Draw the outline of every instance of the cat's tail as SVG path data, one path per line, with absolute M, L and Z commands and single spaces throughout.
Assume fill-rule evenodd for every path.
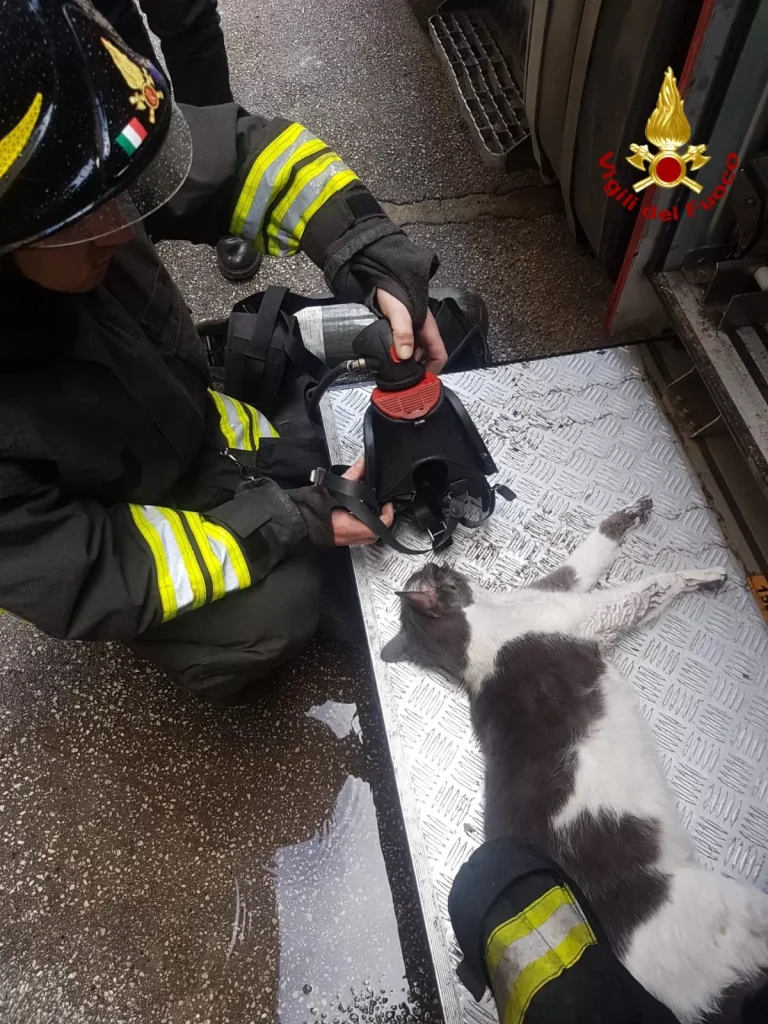
M 645 988 L 672 1010 L 684 1024 L 697 1021 L 720 1007 L 724 995 L 733 996 L 735 990 L 743 989 L 745 993 L 768 979 L 768 894 L 691 864 L 670 874 L 669 898 L 658 911 L 635 931 L 623 960 L 629 970 Z

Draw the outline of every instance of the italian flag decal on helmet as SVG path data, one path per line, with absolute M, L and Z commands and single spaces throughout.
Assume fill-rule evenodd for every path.
M 135 153 L 147 136 L 147 131 L 135 116 L 129 122 L 123 129 L 117 137 L 115 142 L 129 155 Z

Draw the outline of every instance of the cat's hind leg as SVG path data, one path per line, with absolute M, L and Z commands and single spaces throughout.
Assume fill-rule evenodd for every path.
M 725 580 L 727 575 L 724 569 L 686 570 L 649 576 L 635 582 L 590 595 L 584 605 L 585 616 L 580 628 L 581 635 L 602 644 L 611 644 L 623 633 L 641 622 L 653 618 L 664 610 L 680 595 L 704 589 L 711 589 Z
M 585 539 L 559 568 L 531 585 L 535 589 L 555 591 L 587 592 L 592 589 L 599 579 L 611 566 L 619 553 L 622 540 L 628 531 L 635 526 L 647 522 L 652 509 L 652 500 L 646 497 L 606 518 Z

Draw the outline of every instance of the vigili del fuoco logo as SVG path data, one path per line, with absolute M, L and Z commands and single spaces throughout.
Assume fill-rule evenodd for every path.
M 702 191 L 702 186 L 691 176 L 712 160 L 706 153 L 706 144 L 690 145 L 691 129 L 684 111 L 684 105 L 672 69 L 667 68 L 655 108 L 647 122 L 645 130 L 647 145 L 630 144 L 631 155 L 625 157 L 625 161 L 644 175 L 629 187 L 622 187 L 616 179 L 616 168 L 613 162 L 614 152 L 610 151 L 602 156 L 599 163 L 603 170 L 604 192 L 630 211 L 637 206 L 639 194 L 651 185 L 672 190 L 682 185 L 698 196 Z M 738 154 L 729 152 L 725 162 L 726 166 L 719 183 L 705 199 L 685 201 L 683 213 L 692 218 L 699 209 L 710 210 L 724 197 L 738 166 Z M 658 218 L 663 221 L 680 220 L 681 211 L 677 205 L 660 209 L 653 203 L 640 210 L 645 219 Z M 679 152 L 688 142 L 688 148 L 684 153 Z

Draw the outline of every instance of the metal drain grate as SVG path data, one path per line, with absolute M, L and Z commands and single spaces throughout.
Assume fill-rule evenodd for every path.
M 430 33 L 438 55 L 448 71 L 459 105 L 480 149 L 485 163 L 494 169 L 507 170 L 530 162 L 530 134 L 525 116 L 523 101 L 513 76 L 511 64 L 502 47 L 502 33 L 490 12 L 482 7 L 439 13 L 429 20 Z

